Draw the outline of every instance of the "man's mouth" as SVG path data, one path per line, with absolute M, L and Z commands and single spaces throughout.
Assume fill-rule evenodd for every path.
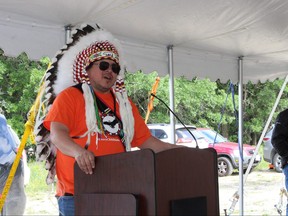
M 108 80 L 112 80 L 112 76 L 111 76 L 107 74 L 105 74 L 104 77 L 104 79 Z

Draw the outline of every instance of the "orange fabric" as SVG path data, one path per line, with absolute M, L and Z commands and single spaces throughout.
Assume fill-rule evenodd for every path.
M 44 122 L 44 126 L 50 131 L 50 122 L 58 122 L 66 125 L 70 130 L 70 136 L 73 137 L 82 135 L 87 131 L 85 115 L 85 103 L 82 92 L 74 87 L 70 87 L 59 94 L 56 98 Z M 57 190 L 56 195 L 61 196 L 65 192 L 74 194 L 74 167 L 75 159 L 72 157 L 64 155 L 61 151 L 57 151 L 56 163 L 57 185 Z M 88 149 L 94 152 L 95 156 L 98 156 L 117 153 L 124 152 L 124 147 L 117 135 L 109 135 L 103 136 L 99 135 L 98 148 L 96 148 L 96 135 L 92 136 L 90 145 Z M 135 147 L 139 146 L 151 136 L 149 130 L 134 103 L 131 102 L 134 119 L 134 136 L 130 147 Z M 114 101 L 111 94 L 97 94 L 97 96 L 103 100 L 110 109 L 114 110 Z M 87 136 L 83 138 L 74 139 L 75 142 L 84 148 L 87 138 Z M 119 108 L 118 103 L 116 105 L 117 114 L 119 117 Z
M 152 93 L 155 95 L 156 95 L 156 93 L 160 79 L 160 77 L 157 77 L 153 86 L 151 92 Z M 150 99 L 148 105 L 148 110 L 151 112 L 153 110 L 153 106 L 154 96 L 150 96 Z
M 145 123 L 147 123 L 150 113 L 153 109 L 153 106 L 154 96 L 150 96 L 150 99 L 148 103 L 147 111 L 145 119 Z M 160 79 L 160 77 L 157 77 L 151 91 L 151 94 L 152 92 L 155 96 L 156 94 L 156 93 Z

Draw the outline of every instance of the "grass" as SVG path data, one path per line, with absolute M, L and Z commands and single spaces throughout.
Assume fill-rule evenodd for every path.
M 262 159 L 260 163 L 255 167 L 255 170 L 265 170 L 269 169 L 269 163 L 265 161 L 264 162 L 263 155 L 263 145 L 261 145 L 259 149 L 259 150 L 258 154 L 261 155 Z
M 53 187 L 53 185 L 47 185 L 46 182 L 46 177 L 48 173 L 48 172 L 45 168 L 44 162 L 30 162 L 29 161 L 28 166 L 30 169 L 30 180 L 28 185 L 26 186 L 25 191 L 28 196 L 35 196 L 39 193 L 46 192 L 50 192 L 55 189 Z

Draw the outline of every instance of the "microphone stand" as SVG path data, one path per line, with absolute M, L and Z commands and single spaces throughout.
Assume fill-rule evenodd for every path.
M 198 143 L 196 138 L 195 137 L 192 133 L 185 125 L 178 117 L 170 108 L 164 101 L 155 95 L 156 94 L 151 93 L 151 97 L 152 96 L 156 98 L 166 106 L 167 109 L 168 107 L 168 109 L 177 119 L 184 127 L 189 133 L 193 138 L 194 139 L 196 144 L 196 148 L 199 149 Z

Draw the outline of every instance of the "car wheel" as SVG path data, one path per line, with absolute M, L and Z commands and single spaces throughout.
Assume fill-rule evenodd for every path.
M 228 176 L 232 174 L 233 170 L 232 164 L 231 163 L 229 159 L 225 157 L 219 157 L 218 160 L 218 175 L 219 177 Z
M 276 153 L 273 158 L 273 165 L 275 169 L 276 172 L 282 172 L 282 167 L 281 167 L 282 165 L 281 160 L 281 156 L 277 153 Z

